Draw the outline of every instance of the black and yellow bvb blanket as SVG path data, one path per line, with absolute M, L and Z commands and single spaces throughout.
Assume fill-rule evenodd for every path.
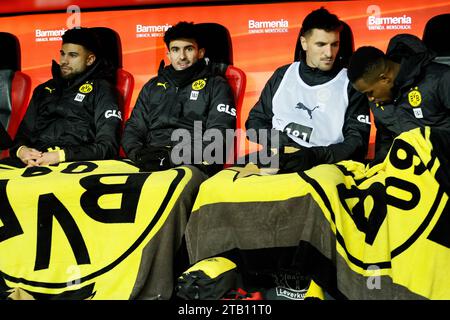
M 37 299 L 170 299 L 174 286 L 173 262 L 175 253 L 182 241 L 187 220 L 200 184 L 205 178 L 196 168 L 186 166 L 160 172 L 139 172 L 138 168 L 125 161 L 102 161 L 62 163 L 57 166 L 38 167 L 23 169 L 1 166 L 0 171 L 0 294 L 4 299 L 16 296 Z
M 449 135 L 426 128 L 412 130 L 401 135 L 394 141 L 389 154 L 382 164 L 369 168 L 360 163 L 345 161 L 335 165 L 322 165 L 298 174 L 263 175 L 247 168 L 230 168 L 219 173 L 201 185 L 186 231 L 186 240 L 191 263 L 237 249 L 249 255 L 244 257 L 248 267 L 260 272 L 267 267 L 273 267 L 298 270 L 310 276 L 323 288 L 337 298 L 364 299 L 450 299 L 450 207 L 448 199 L 450 192 Z M 260 257 L 257 265 L 251 265 L 250 253 L 262 249 L 268 251 Z

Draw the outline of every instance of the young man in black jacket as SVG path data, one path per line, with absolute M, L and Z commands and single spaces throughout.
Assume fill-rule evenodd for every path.
M 145 84 L 140 93 L 130 118 L 126 123 L 122 140 L 122 145 L 128 157 L 136 163 L 142 170 L 149 171 L 163 170 L 182 164 L 192 164 L 197 165 L 209 172 L 214 172 L 222 168 L 225 158 L 226 142 L 226 129 L 235 129 L 236 113 L 233 93 L 227 81 L 223 76 L 214 74 L 204 58 L 205 52 L 201 41 L 201 37 L 193 23 L 180 22 L 167 30 L 164 40 L 168 50 L 167 56 L 171 64 L 160 70 L 158 75 Z M 205 159 L 205 151 L 210 143 L 207 139 L 202 138 L 207 132 L 220 134 L 218 153 L 222 153 L 222 157 L 217 158 L 214 164 Z M 181 144 L 177 140 L 185 132 L 192 139 L 183 140 Z
M 279 130 L 279 141 L 268 141 L 267 146 L 279 149 L 279 173 L 302 171 L 319 164 L 332 163 L 347 159 L 363 160 L 367 150 L 370 129 L 369 108 L 366 99 L 349 84 L 346 69 L 342 67 L 337 59 L 340 42 L 341 23 L 337 16 L 330 13 L 323 7 L 313 11 L 304 19 L 300 33 L 301 45 L 305 54 L 301 57 L 301 61 L 280 67 L 267 82 L 256 105 L 251 109 L 245 129 L 264 130 Z M 249 139 L 259 143 L 252 135 L 248 134 Z
M 386 54 L 374 47 L 368 46 L 362 47 L 355 51 L 350 61 L 348 75 L 354 87 L 367 96 L 374 116 L 377 132 L 374 164 L 382 161 L 386 156 L 395 137 L 401 133 L 415 128 L 427 126 L 450 130 L 450 67 L 433 61 L 435 54 L 430 51 L 418 37 L 410 34 L 401 34 L 393 37 L 389 43 Z
M 111 70 L 97 54 L 99 49 L 98 43 L 94 33 L 89 28 L 75 28 L 66 31 L 62 37 L 62 46 L 60 52 L 60 64 L 52 62 L 52 79 L 36 87 L 25 115 L 20 125 L 12 147 L 10 151 L 11 157 L 16 157 L 21 161 L 15 161 L 30 166 L 51 165 L 66 161 L 98 160 L 115 158 L 118 154 L 121 117 L 118 104 L 118 93 L 111 83 Z

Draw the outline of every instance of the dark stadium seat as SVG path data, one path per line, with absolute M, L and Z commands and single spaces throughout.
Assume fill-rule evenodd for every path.
M 443 14 L 437 15 L 429 19 L 425 26 L 422 39 L 426 46 L 432 50 L 437 54 L 436 61 L 450 65 L 450 41 L 448 41 L 448 34 L 450 30 L 450 13 Z
M 134 76 L 123 68 L 122 57 L 122 49 L 120 36 L 117 32 L 110 28 L 104 27 L 92 27 L 99 40 L 102 49 L 101 53 L 116 70 L 116 74 L 115 85 L 121 95 L 120 107 L 122 116 L 122 131 L 126 121 L 130 116 L 131 112 L 131 102 L 134 86 Z M 125 157 L 125 153 L 121 147 L 120 154 L 121 157 Z
M 245 93 L 246 83 L 246 75 L 244 71 L 234 65 L 233 58 L 233 50 L 231 37 L 228 29 L 224 26 L 217 23 L 198 23 L 197 26 L 201 29 L 200 33 L 204 36 L 205 50 L 205 55 L 215 66 L 218 72 L 224 73 L 235 94 L 237 112 L 239 115 L 239 111 L 242 107 L 243 99 Z
M 198 23 L 196 27 L 200 28 L 199 33 L 203 35 L 203 40 L 205 48 L 205 55 L 213 64 L 217 72 L 224 74 L 235 95 L 236 113 L 236 128 L 239 129 L 240 120 L 246 86 L 246 75 L 244 71 L 233 64 L 233 50 L 231 36 L 228 29 L 223 25 L 216 23 Z M 234 162 L 237 155 L 237 142 L 236 140 L 233 149 L 233 156 L 226 162 Z M 227 168 L 229 165 L 225 165 Z
M 1 96 L 0 105 L 0 123 L 6 130 L 11 138 L 15 137 L 19 125 L 26 111 L 31 91 L 31 77 L 21 71 L 21 51 L 19 39 L 13 34 L 5 32 L 0 32 L 0 46 L 2 50 L 0 52 L 0 92 Z M 9 156 L 9 150 L 3 150 L 0 155 L 0 159 Z

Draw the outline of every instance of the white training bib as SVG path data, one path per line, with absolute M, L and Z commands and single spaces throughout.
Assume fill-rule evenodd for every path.
M 347 69 L 343 69 L 331 80 L 321 85 L 309 86 L 302 80 L 299 74 L 299 70 L 300 62 L 294 62 L 287 70 L 281 82 L 279 87 L 272 100 L 274 116 L 272 120 L 273 128 L 286 133 L 291 138 L 300 145 L 308 147 L 317 146 L 326 146 L 337 143 L 342 142 L 344 139 L 342 131 L 345 115 L 348 105 L 348 100 L 347 89 L 349 81 L 347 77 Z

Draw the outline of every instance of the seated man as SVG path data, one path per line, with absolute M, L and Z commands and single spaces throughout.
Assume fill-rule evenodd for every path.
M 434 55 L 426 47 L 420 39 L 413 35 L 401 34 L 391 38 L 386 54 L 374 47 L 370 46 L 361 47 L 353 55 L 350 61 L 348 75 L 355 89 L 366 95 L 369 101 L 374 116 L 377 129 L 375 163 L 383 161 L 386 156 L 395 137 L 401 133 L 417 127 L 430 126 L 450 130 L 450 67 L 433 61 Z
M 118 93 L 110 82 L 111 76 L 109 67 L 97 54 L 99 48 L 94 34 L 87 28 L 75 28 L 65 32 L 62 38 L 62 46 L 60 52 L 60 65 L 53 61 L 52 68 L 52 79 L 40 85 L 35 89 L 26 113 L 20 125 L 10 153 L 12 159 L 6 159 L 7 163 L 20 165 L 33 166 L 51 165 L 66 161 L 93 160 L 112 159 L 118 155 L 121 118 L 118 103 Z
M 274 129 L 279 131 L 280 167 L 279 173 L 302 171 L 319 164 L 332 163 L 347 159 L 363 160 L 366 153 L 370 129 L 368 105 L 363 96 L 352 88 L 347 78 L 347 70 L 341 67 L 336 58 L 340 44 L 341 23 L 337 16 L 330 13 L 323 7 L 310 13 L 304 20 L 300 32 L 302 49 L 306 52 L 301 61 L 286 65 L 277 69 L 265 86 L 259 100 L 250 112 L 246 125 L 247 130 L 253 129 L 257 131 Z M 269 148 L 276 148 L 277 141 L 268 141 Z M 257 142 L 253 136 L 248 134 L 249 139 Z M 287 150 L 297 150 L 291 154 Z
M 166 31 L 164 38 L 168 51 L 167 55 L 171 65 L 159 70 L 158 75 L 145 84 L 140 93 L 130 118 L 125 126 L 122 142 L 123 147 L 128 157 L 136 163 L 142 170 L 149 171 L 164 170 L 182 164 L 194 164 L 211 174 L 221 169 L 226 158 L 224 154 L 216 156 L 225 149 L 224 143 L 219 142 L 213 161 L 206 159 L 205 149 L 208 145 L 203 138 L 206 133 L 218 133 L 225 142 L 225 129 L 235 129 L 236 113 L 233 93 L 225 78 L 212 72 L 210 67 L 203 58 L 205 53 L 197 29 L 193 23 L 180 22 Z M 176 137 L 184 132 L 189 136 L 181 147 L 175 143 Z

